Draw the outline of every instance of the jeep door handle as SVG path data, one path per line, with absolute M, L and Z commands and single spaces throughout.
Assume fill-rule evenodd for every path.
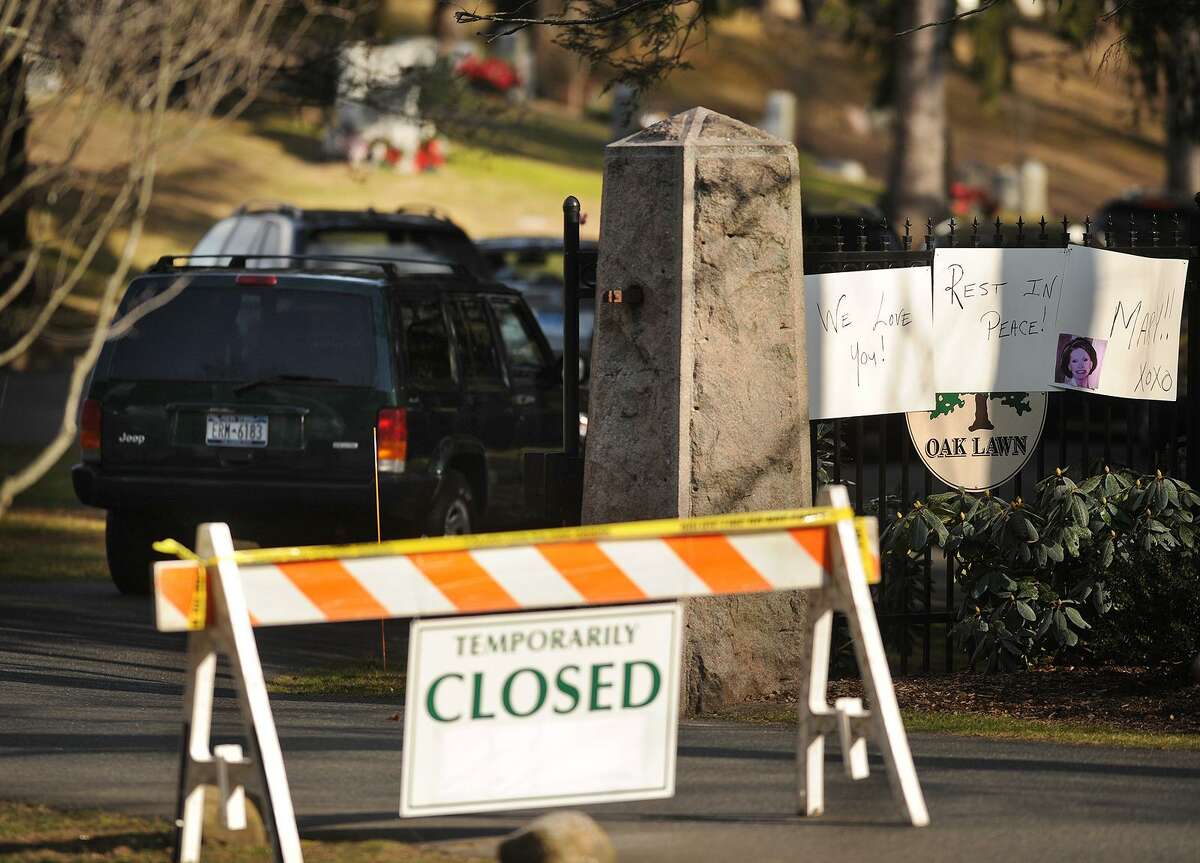
M 518 406 L 527 406 L 535 404 L 536 399 L 535 395 L 524 393 L 513 394 L 512 401 L 513 405 Z

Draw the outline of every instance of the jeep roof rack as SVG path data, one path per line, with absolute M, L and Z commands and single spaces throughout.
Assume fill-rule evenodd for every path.
M 264 271 L 269 269 L 303 271 L 310 269 L 302 266 L 291 266 L 295 262 L 315 262 L 360 264 L 366 267 L 378 267 L 389 280 L 396 280 L 404 275 L 396 265 L 405 263 L 426 266 L 446 267 L 447 272 L 477 280 L 468 268 L 458 263 L 414 258 L 389 258 L 319 255 L 241 254 L 217 254 L 203 255 L 166 255 L 161 257 L 148 269 L 149 273 L 173 272 L 186 269 L 221 270 L 246 269 L 249 260 L 281 260 L 289 263 L 284 267 L 261 267 Z M 179 266 L 176 261 L 184 261 Z
M 296 217 L 299 213 L 301 208 L 288 203 L 263 199 L 252 199 L 241 204 L 233 211 L 232 216 L 240 216 L 258 214 L 267 214 L 276 213 Z
M 445 221 L 453 221 L 446 212 L 431 204 L 419 203 L 412 203 L 408 204 L 402 204 L 395 209 L 395 214 L 401 214 L 424 215 L 433 218 Z

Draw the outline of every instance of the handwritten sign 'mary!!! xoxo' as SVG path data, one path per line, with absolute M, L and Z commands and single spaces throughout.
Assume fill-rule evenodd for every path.
M 1150 258 L 1085 247 L 1070 247 L 1064 298 L 1058 320 L 1058 351 L 1055 360 L 1053 384 L 1066 389 L 1078 385 L 1098 394 L 1150 400 L 1176 400 L 1179 346 L 1183 297 L 1188 261 Z M 1080 365 L 1087 374 L 1077 374 Z

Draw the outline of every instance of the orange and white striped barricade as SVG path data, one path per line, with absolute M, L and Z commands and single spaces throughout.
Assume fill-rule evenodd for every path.
M 198 528 L 196 554 L 189 559 L 158 563 L 154 569 L 157 628 L 189 633 L 175 861 L 189 863 L 199 860 L 205 784 L 220 786 L 222 823 L 234 829 L 244 824 L 244 786 L 255 770 L 261 783 L 264 813 L 277 860 L 302 861 L 290 791 L 253 632 L 253 627 L 634 603 L 694 596 L 786 590 L 806 590 L 810 597 L 798 711 L 797 812 L 808 816 L 822 814 L 825 736 L 838 734 L 848 776 L 857 780 L 867 776 L 866 742 L 872 739 L 882 752 L 893 795 L 904 818 L 915 827 L 929 823 L 899 711 L 868 587 L 880 578 L 875 519 L 855 518 L 844 487 L 822 488 L 818 508 L 338 546 L 235 551 L 227 525 L 206 523 Z M 859 699 L 839 699 L 831 707 L 826 698 L 833 612 L 847 616 L 870 712 Z M 210 746 L 217 658 L 223 652 L 230 664 L 249 751 L 236 746 Z M 171 542 L 159 548 L 185 552 Z

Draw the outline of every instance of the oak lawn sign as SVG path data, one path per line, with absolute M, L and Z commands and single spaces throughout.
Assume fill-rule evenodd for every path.
M 909 432 L 914 446 L 927 468 L 948 486 L 978 492 L 997 487 L 1017 474 L 1033 454 L 1042 434 L 1046 413 L 1046 394 L 1039 392 L 984 392 L 980 393 L 937 393 L 935 410 L 910 412 L 906 415 Z
M 678 603 L 596 609 L 480 616 L 413 623 L 410 643 L 400 815 L 407 817 L 554 805 L 568 805 L 673 796 L 681 621 Z

